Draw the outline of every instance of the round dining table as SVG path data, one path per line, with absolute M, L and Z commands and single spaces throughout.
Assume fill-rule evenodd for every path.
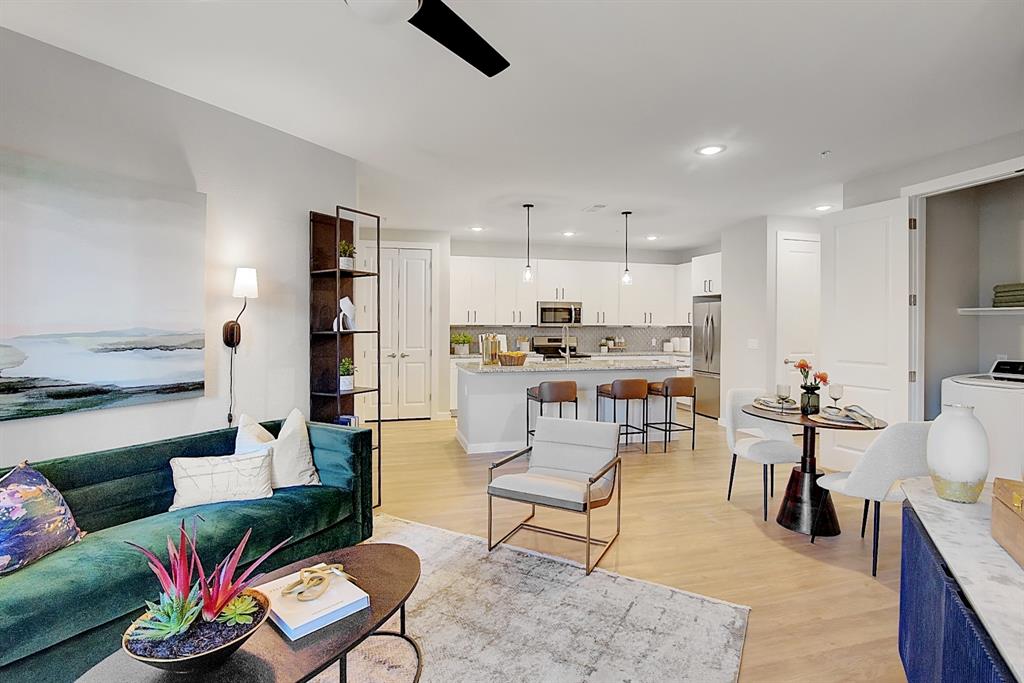
M 779 525 L 796 532 L 810 535 L 812 526 L 817 517 L 816 536 L 835 536 L 841 533 L 839 522 L 830 496 L 825 496 L 825 490 L 817 485 L 817 478 L 825 473 L 817 470 L 815 452 L 817 428 L 847 431 L 868 431 L 884 429 L 888 424 L 876 418 L 874 427 L 859 424 L 845 424 L 815 420 L 798 412 L 785 412 L 746 404 L 742 409 L 745 414 L 768 420 L 802 427 L 803 433 L 802 455 L 800 465 L 793 468 L 776 520 Z M 817 508 L 824 506 L 819 513 Z

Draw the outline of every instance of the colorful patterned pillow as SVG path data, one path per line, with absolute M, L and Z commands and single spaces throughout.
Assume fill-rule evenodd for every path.
M 70 509 L 59 491 L 38 471 L 22 463 L 0 479 L 0 575 L 13 572 L 32 563 L 53 552 L 79 541 L 85 534 L 78 527 Z

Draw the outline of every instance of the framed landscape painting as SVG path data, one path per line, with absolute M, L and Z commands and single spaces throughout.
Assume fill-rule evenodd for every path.
M 0 421 L 203 396 L 204 390 L 204 263 L 206 198 L 203 194 L 77 168 L 0 149 Z

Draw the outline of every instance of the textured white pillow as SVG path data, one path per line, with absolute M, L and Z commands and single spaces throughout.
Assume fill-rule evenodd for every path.
M 271 497 L 273 493 L 271 482 L 271 466 L 273 449 L 269 446 L 260 451 L 224 456 L 174 458 L 170 460 L 175 490 L 174 502 L 168 511 L 210 503 L 237 500 L 247 500 Z
M 275 489 L 285 487 L 305 485 L 322 485 L 313 461 L 305 418 L 298 409 L 293 409 L 286 419 L 276 440 L 269 432 L 249 416 L 243 414 L 240 419 L 236 440 L 235 454 L 264 448 L 269 445 L 273 447 L 272 472 L 272 485 Z

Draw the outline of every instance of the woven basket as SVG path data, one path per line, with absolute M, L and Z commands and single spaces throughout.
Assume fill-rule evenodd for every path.
M 499 353 L 498 358 L 500 365 L 505 366 L 524 366 L 527 356 L 525 355 L 515 355 L 508 353 Z

